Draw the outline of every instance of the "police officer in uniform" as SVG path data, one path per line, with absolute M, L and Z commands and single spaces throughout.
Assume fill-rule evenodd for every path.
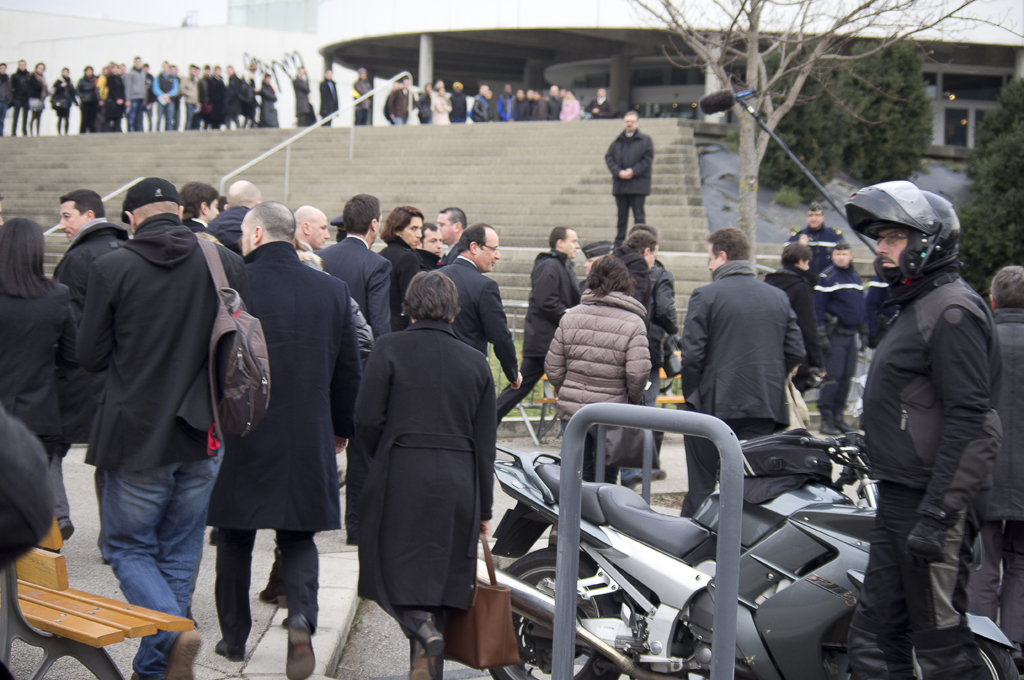
M 896 313 L 896 306 L 891 303 L 891 297 L 889 293 L 889 285 L 876 274 L 867 285 L 867 291 L 865 299 L 865 316 L 864 321 L 867 326 L 868 332 L 867 348 L 876 349 L 893 321 Z
M 809 269 L 816 278 L 825 269 L 831 265 L 830 256 L 833 248 L 841 241 L 845 241 L 840 231 L 824 225 L 824 216 L 821 204 L 812 201 L 807 212 L 807 227 L 793 235 L 788 242 L 799 242 L 811 247 L 813 255 Z
M 976 505 L 981 505 L 1002 436 L 993 397 L 999 394 L 1000 354 L 991 311 L 958 275 L 959 220 L 949 201 L 903 180 L 866 187 L 853 195 L 845 207 L 852 229 L 879 242 L 875 268 L 899 307 L 899 314 L 875 353 L 864 396 L 867 443 L 873 478 L 879 480 L 879 502 L 870 542 L 870 558 L 847 640 L 853 680 L 913 679 L 915 655 L 923 680 L 971 680 L 990 677 L 982 652 L 997 666 L 1010 661 L 974 639 L 966 620 L 968 566 L 972 541 L 977 530 Z
M 832 379 L 822 386 L 819 393 L 818 404 L 821 417 L 820 433 L 828 435 L 839 435 L 847 430 L 843 415 L 850 386 L 856 366 L 858 348 L 857 337 L 861 329 L 864 312 L 864 288 L 859 275 L 852 265 L 853 255 L 850 245 L 844 241 L 839 241 L 831 253 L 832 264 L 819 275 L 815 288 L 815 309 L 819 335 L 824 355 L 825 372 Z

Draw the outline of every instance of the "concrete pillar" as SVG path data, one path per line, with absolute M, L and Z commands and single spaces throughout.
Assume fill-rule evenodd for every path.
M 608 96 L 614 107 L 617 116 L 621 117 L 630 109 L 631 99 L 631 59 L 624 55 L 618 54 L 611 57 L 610 64 Z
M 323 59 L 323 71 L 325 72 L 328 70 L 333 70 L 333 59 L 329 55 L 325 55 Z
M 417 86 L 422 87 L 427 83 L 433 83 L 434 59 L 434 36 L 431 34 L 420 34 L 418 77 Z
M 711 64 L 705 67 L 705 96 L 723 89 L 721 83 Z M 722 123 L 725 118 L 725 113 L 718 113 L 704 116 L 704 121 L 710 123 Z
M 548 62 L 543 60 L 531 59 L 527 59 L 524 69 L 523 80 L 523 89 L 541 90 L 546 89 L 546 82 L 544 78 L 544 71 Z

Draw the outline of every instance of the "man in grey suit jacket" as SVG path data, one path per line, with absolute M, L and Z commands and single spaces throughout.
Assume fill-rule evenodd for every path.
M 342 219 L 348 235 L 338 243 L 320 252 L 325 271 L 347 283 L 352 297 L 363 311 L 376 338 L 391 331 L 390 286 L 392 265 L 388 260 L 370 249 L 380 230 L 382 213 L 379 198 L 366 194 L 360 194 L 351 198 L 344 207 Z M 359 437 L 353 437 L 346 450 L 346 506 L 345 510 L 346 540 L 349 545 L 357 545 L 359 534 L 359 512 L 361 492 L 369 471 L 369 454 Z
M 391 264 L 387 259 L 372 251 L 371 247 L 379 232 L 382 218 L 379 198 L 366 194 L 360 194 L 351 198 L 344 207 L 343 218 L 347 236 L 338 243 L 325 249 L 320 253 L 325 271 L 347 283 L 351 294 L 365 314 L 376 338 L 390 331 L 390 286 Z

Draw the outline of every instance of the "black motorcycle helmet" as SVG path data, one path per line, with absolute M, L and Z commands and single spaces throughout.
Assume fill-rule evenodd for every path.
M 939 195 L 922 190 L 909 181 L 890 181 L 866 187 L 853 194 L 845 205 L 849 224 L 853 230 L 872 239 L 877 239 L 880 230 L 904 227 L 910 229 L 910 239 L 899 260 L 899 268 L 906 279 L 916 279 L 956 261 L 959 247 L 959 220 L 950 202 Z

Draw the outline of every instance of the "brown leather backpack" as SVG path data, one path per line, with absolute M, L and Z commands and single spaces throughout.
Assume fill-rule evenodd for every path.
M 211 334 L 209 350 L 210 384 L 214 415 L 214 423 L 219 434 L 247 435 L 263 419 L 269 406 L 270 392 L 270 370 L 266 340 L 259 320 L 248 313 L 238 292 L 229 286 L 215 243 L 199 239 L 199 243 L 218 293 L 219 306 Z

